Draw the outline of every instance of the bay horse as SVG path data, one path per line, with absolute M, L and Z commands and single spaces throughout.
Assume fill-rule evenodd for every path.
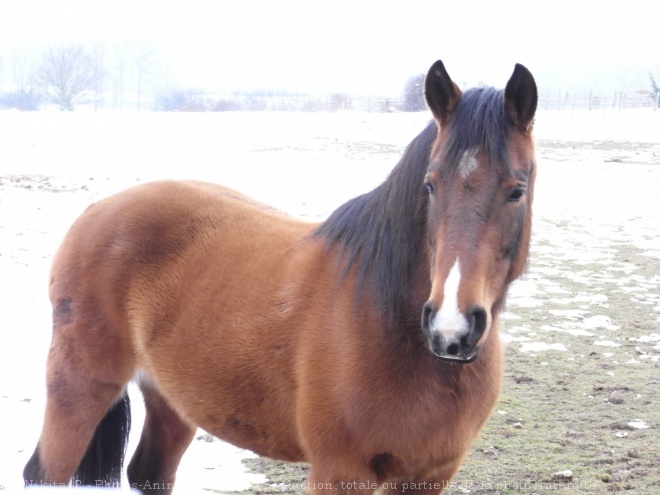
M 221 439 L 264 456 L 310 463 L 309 493 L 365 494 L 372 493 L 438 494 L 448 483 L 492 411 L 501 386 L 503 355 L 499 338 L 500 316 L 509 284 L 524 271 L 529 250 L 535 164 L 532 128 L 538 93 L 530 71 L 518 64 L 503 91 L 481 86 L 462 93 L 439 60 L 428 70 L 424 93 L 434 119 L 410 144 L 389 177 L 372 191 L 348 201 L 319 225 L 292 219 L 233 190 L 204 182 L 164 181 L 140 185 L 90 206 L 70 228 L 53 260 L 49 289 L 53 308 L 53 334 L 47 362 L 47 400 L 42 434 L 23 472 L 27 484 L 119 484 L 130 421 L 127 382 L 138 381 L 147 411 L 141 439 L 127 470 L 129 485 L 146 493 L 171 493 L 180 460 L 199 426 Z

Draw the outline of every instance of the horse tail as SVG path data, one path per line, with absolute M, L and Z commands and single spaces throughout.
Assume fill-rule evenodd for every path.
M 73 485 L 84 485 L 114 487 L 119 487 L 121 483 L 122 471 L 131 423 L 130 400 L 127 391 L 117 402 L 113 404 L 97 427 L 93 437 L 83 458 L 73 478 Z

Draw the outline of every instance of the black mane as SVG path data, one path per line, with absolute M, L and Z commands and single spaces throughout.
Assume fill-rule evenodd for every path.
M 319 226 L 313 235 L 326 239 L 329 248 L 339 248 L 340 269 L 338 281 L 341 282 L 350 270 L 356 269 L 356 304 L 366 292 L 374 302 L 384 322 L 396 325 L 412 323 L 418 325 L 421 306 L 416 307 L 412 299 L 415 277 L 420 273 L 428 278 L 428 267 L 419 265 L 426 248 L 426 224 L 428 193 L 423 183 L 429 164 L 431 150 L 438 133 L 436 122 L 431 122 L 408 146 L 399 162 L 384 182 L 372 191 L 350 200 L 333 212 L 328 219 Z M 455 168 L 466 150 L 477 147 L 487 153 L 488 162 L 506 163 L 506 145 L 507 123 L 504 109 L 502 93 L 491 88 L 477 88 L 465 93 L 448 124 L 449 138 L 441 156 L 444 167 Z
M 333 212 L 329 218 L 318 227 L 315 234 L 326 239 L 330 247 L 338 245 L 341 263 L 339 281 L 343 279 L 351 268 L 357 269 L 356 302 L 360 300 L 364 291 L 368 292 L 378 307 L 383 318 L 392 322 L 405 318 L 409 305 L 410 291 L 414 269 L 424 248 L 427 193 L 423 181 L 428 164 L 431 147 L 437 135 L 437 125 L 433 122 L 411 142 L 397 165 L 383 183 L 373 190 L 350 200 Z

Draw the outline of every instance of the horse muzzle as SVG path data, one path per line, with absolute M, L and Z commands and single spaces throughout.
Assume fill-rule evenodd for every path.
M 435 309 L 432 302 L 428 301 L 423 307 L 422 316 L 422 329 L 428 340 L 430 352 L 435 356 L 445 361 L 463 364 L 471 363 L 478 357 L 481 346 L 480 342 L 487 329 L 488 323 L 488 312 L 481 306 L 471 306 L 465 314 L 457 311 L 448 314 Z

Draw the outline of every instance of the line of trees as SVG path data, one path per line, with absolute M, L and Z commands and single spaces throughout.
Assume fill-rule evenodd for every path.
M 357 110 L 379 112 L 402 111 L 424 111 L 426 107 L 423 94 L 424 74 L 417 74 L 408 79 L 400 98 L 382 99 L 355 99 L 344 93 L 335 93 L 325 98 L 267 92 L 247 94 L 215 95 L 189 89 L 170 87 L 167 66 L 161 53 L 147 44 L 119 44 L 109 48 L 104 45 L 73 44 L 47 47 L 37 55 L 25 50 L 14 49 L 10 62 L 0 59 L 0 108 L 14 108 L 22 110 L 34 110 L 51 107 L 70 112 L 81 106 L 102 109 L 110 102 L 111 108 L 116 110 L 143 109 L 166 111 L 218 111 L 241 110 L 317 111 Z M 660 104 L 660 89 L 653 75 L 649 73 L 651 86 L 645 105 Z M 557 102 L 547 101 L 547 105 L 561 106 L 561 96 Z M 589 96 L 590 109 L 594 100 Z
M 159 86 L 167 83 L 167 74 L 161 53 L 146 44 L 123 44 L 114 46 L 110 52 L 102 45 L 87 45 L 73 43 L 48 47 L 37 55 L 22 49 L 15 49 L 11 57 L 11 63 L 1 63 L 0 74 L 10 81 L 0 93 L 0 108 L 15 108 L 23 110 L 35 110 L 51 105 L 65 111 L 72 111 L 80 105 L 99 107 L 105 104 L 110 92 L 113 109 L 142 109 L 146 94 L 152 94 Z
M 316 111 L 363 110 L 380 112 L 425 110 L 425 105 L 422 92 L 424 74 L 416 75 L 407 83 L 402 98 L 378 99 L 355 99 L 344 93 L 336 93 L 323 97 L 277 92 L 239 93 L 217 95 L 209 94 L 190 88 L 170 87 L 167 66 L 161 53 L 147 44 L 89 45 L 73 43 L 55 46 L 49 46 L 37 53 L 24 49 L 16 49 L 4 60 L 0 60 L 0 109 L 37 110 L 50 107 L 70 112 L 82 106 L 95 109 L 110 108 L 117 110 L 206 111 L 248 110 Z

